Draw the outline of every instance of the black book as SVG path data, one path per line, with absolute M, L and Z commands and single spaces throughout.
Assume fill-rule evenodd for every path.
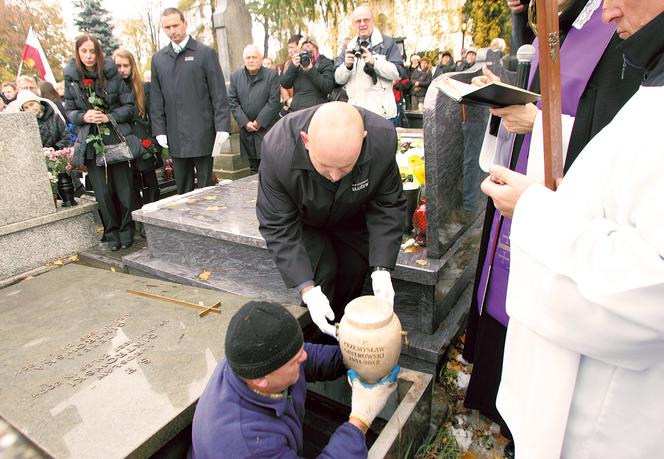
M 457 102 L 469 105 L 480 105 L 494 108 L 512 105 L 523 105 L 536 102 L 540 99 L 540 95 L 511 85 L 500 82 L 493 82 L 481 87 L 468 84 L 459 81 L 448 77 L 443 79 L 438 85 L 438 89 Z

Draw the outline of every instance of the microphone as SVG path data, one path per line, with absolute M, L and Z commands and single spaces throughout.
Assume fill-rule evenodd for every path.
M 536 51 L 535 47 L 529 44 L 525 44 L 520 47 L 517 52 L 517 73 L 515 85 L 516 86 L 523 89 L 528 89 L 528 85 L 531 63 L 536 54 Z
M 517 73 L 515 83 L 516 86 L 522 89 L 528 89 L 528 85 L 531 63 L 536 54 L 536 50 L 535 47 L 529 44 L 525 44 L 520 47 L 517 52 Z M 490 121 L 490 134 L 496 136 L 498 132 L 500 122 L 500 118 L 492 114 Z

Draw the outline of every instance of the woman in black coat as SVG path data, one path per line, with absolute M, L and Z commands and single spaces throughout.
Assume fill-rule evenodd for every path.
M 138 207 L 133 188 L 132 169 L 129 160 L 103 166 L 97 166 L 94 142 L 87 142 L 88 136 L 101 133 L 103 145 L 111 145 L 119 143 L 120 139 L 110 122 L 110 116 L 118 123 L 118 129 L 124 137 L 132 133 L 130 123 L 135 113 L 134 100 L 112 60 L 106 60 L 99 42 L 94 36 L 85 34 L 78 38 L 75 45 L 75 56 L 65 68 L 65 107 L 69 118 L 78 128 L 78 137 L 74 149 L 73 164 L 78 167 L 85 165 L 88 171 L 87 178 L 91 182 L 99 208 L 104 226 L 104 237 L 112 251 L 128 247 L 133 243 L 134 225 L 130 213 Z M 92 92 L 101 102 L 101 106 L 93 106 L 89 99 Z M 118 207 L 114 206 L 113 194 L 117 195 Z
M 113 59 L 122 78 L 134 97 L 136 108 L 136 112 L 131 122 L 134 134 L 140 139 L 145 150 L 135 161 L 134 176 L 134 183 L 137 195 L 142 201 L 142 205 L 159 200 L 160 192 L 155 170 L 163 165 L 160 153 L 161 149 L 153 138 L 149 116 L 150 101 L 149 96 L 150 92 L 149 83 L 144 83 L 133 55 L 128 50 L 120 48 L 113 53 Z

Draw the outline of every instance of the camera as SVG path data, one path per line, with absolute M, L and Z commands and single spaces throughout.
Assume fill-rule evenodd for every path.
M 362 49 L 361 49 L 359 44 L 357 44 L 353 50 L 353 53 L 356 58 L 360 58 L 362 55 Z
M 370 43 L 365 40 L 361 41 L 363 42 L 358 43 L 352 51 L 354 55 L 356 58 L 360 58 L 362 56 L 363 52 L 362 48 L 368 49 Z
M 308 67 L 311 63 L 311 53 L 308 51 L 304 51 L 299 53 L 300 61 L 300 65 L 304 68 Z

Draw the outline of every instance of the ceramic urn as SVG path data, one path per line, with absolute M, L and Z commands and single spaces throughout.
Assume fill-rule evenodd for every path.
M 369 384 L 373 384 L 387 375 L 398 362 L 401 351 L 402 341 L 402 331 L 400 321 L 387 302 L 374 296 L 363 296 L 355 299 L 346 306 L 344 315 L 338 325 L 337 335 L 344 362 L 347 368 L 355 370 L 363 381 Z

